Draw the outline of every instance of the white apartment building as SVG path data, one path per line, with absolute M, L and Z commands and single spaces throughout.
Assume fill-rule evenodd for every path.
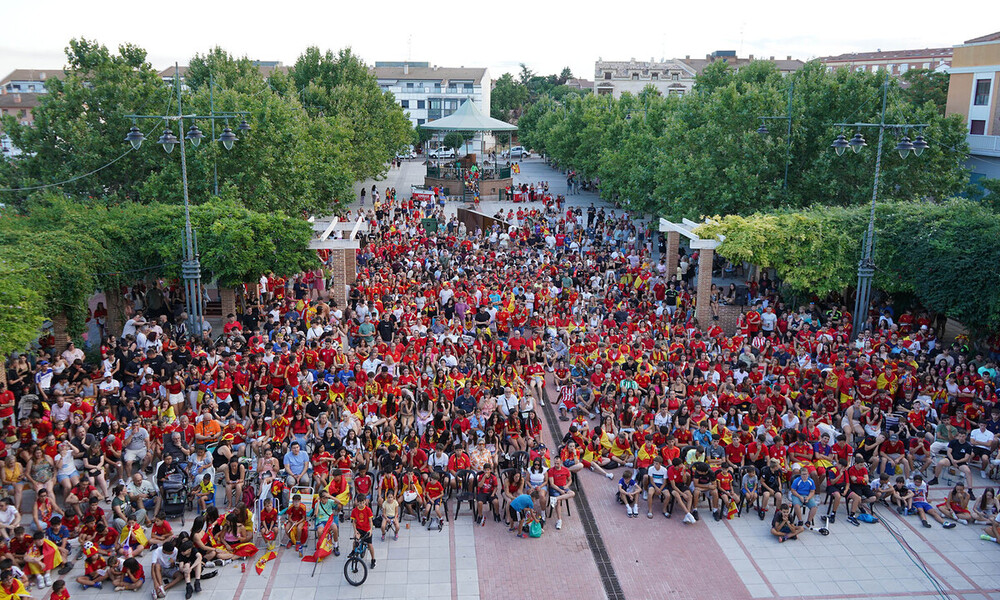
M 491 89 L 488 68 L 447 67 L 433 66 L 426 62 L 376 62 L 373 71 L 381 88 L 394 94 L 396 100 L 409 115 L 411 121 L 415 127 L 452 114 L 467 99 L 471 99 L 484 114 L 489 114 Z
M 594 91 L 597 95 L 611 95 L 616 99 L 626 92 L 636 96 L 651 84 L 661 95 L 684 95 L 693 88 L 697 70 L 679 60 L 637 61 L 633 59 L 629 61 L 607 61 L 599 60 L 595 62 Z

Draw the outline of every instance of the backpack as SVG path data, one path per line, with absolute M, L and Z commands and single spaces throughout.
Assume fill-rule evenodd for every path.
M 542 528 L 541 524 L 537 521 L 533 521 L 529 526 L 528 531 L 529 537 L 537 538 L 541 537 L 542 533 Z
M 243 488 L 242 495 L 242 503 L 246 506 L 253 507 L 256 499 L 256 495 L 254 490 L 251 485 L 247 485 Z

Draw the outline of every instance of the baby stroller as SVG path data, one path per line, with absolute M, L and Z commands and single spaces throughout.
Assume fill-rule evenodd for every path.
M 188 474 L 183 470 L 179 470 L 167 476 L 162 485 L 162 490 L 163 498 L 162 509 L 167 519 L 180 518 L 182 527 L 184 524 L 184 514 L 186 505 L 189 497 Z

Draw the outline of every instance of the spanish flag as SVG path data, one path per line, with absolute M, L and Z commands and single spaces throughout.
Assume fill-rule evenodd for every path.
M 255 565 L 255 569 L 258 575 L 261 575 L 267 563 L 276 558 L 276 551 L 269 551 L 262 556 L 256 561 Z
M 238 543 L 233 546 L 233 554 L 239 557 L 246 558 L 253 556 L 258 552 L 257 546 L 249 542 L 242 543 Z
M 41 560 L 41 565 L 34 562 L 28 562 L 29 571 L 32 575 L 36 575 L 48 572 L 60 566 L 63 561 L 62 554 L 56 545 L 50 540 L 46 538 L 42 543 L 41 548 L 32 547 L 28 552 L 28 556 Z
M 9 586 L 4 585 L 0 585 L 0 600 L 18 600 L 21 598 L 30 598 L 30 594 L 21 580 L 15 577 L 12 580 Z
M 322 561 L 326 557 L 333 553 L 333 546 L 330 537 L 330 529 L 334 520 L 332 517 L 328 519 L 320 536 L 315 554 L 303 557 L 301 561 L 317 563 Z
M 729 504 L 726 516 L 727 520 L 732 520 L 738 513 L 738 509 L 737 505 L 735 501 L 731 500 Z
M 119 540 L 119 544 L 122 546 L 135 546 L 139 545 L 144 546 L 148 545 L 148 540 L 145 535 L 142 527 L 137 523 L 132 526 L 132 529 L 125 529 L 120 533 Z

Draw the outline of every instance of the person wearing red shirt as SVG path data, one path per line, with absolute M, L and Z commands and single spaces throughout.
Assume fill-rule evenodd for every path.
M 693 523 L 695 520 L 691 512 L 693 496 L 689 486 L 689 474 L 684 465 L 683 459 L 678 456 L 672 459 L 670 465 L 667 469 L 667 488 L 674 501 L 674 513 L 681 509 L 685 514 L 684 523 Z M 664 510 L 664 516 L 670 518 L 670 513 Z
M 442 512 L 442 505 L 444 494 L 444 487 L 440 480 L 442 474 L 434 472 L 430 474 L 425 490 L 426 505 L 426 511 L 421 522 L 422 525 L 427 523 L 431 517 L 431 512 L 433 509 L 438 520 L 438 531 L 443 530 L 443 522 L 444 516 Z
M 561 504 L 563 500 L 568 501 L 574 497 L 575 493 L 570 488 L 572 474 L 570 470 L 564 466 L 562 462 L 557 461 L 548 471 L 548 476 L 549 498 L 558 498 L 555 505 L 556 525 L 556 530 L 561 529 L 562 525 L 561 516 Z
M 860 454 L 856 454 L 854 464 L 847 468 L 847 477 L 849 486 L 848 501 L 848 522 L 854 525 L 858 525 L 858 520 L 856 515 L 863 502 L 867 504 L 875 501 L 875 496 L 869 484 L 869 472 L 867 467 L 864 462 L 864 457 Z
M 727 464 L 733 468 L 734 472 L 738 472 L 743 465 L 747 455 L 747 447 L 742 444 L 739 436 L 734 436 L 731 444 L 725 447 L 726 459 Z
M 351 512 L 351 519 L 354 525 L 355 532 L 354 537 L 356 544 L 366 546 L 370 559 L 370 564 L 371 568 L 375 568 L 376 564 L 372 542 L 372 525 L 373 513 L 366 495 L 362 494 L 357 494 L 355 506 Z

